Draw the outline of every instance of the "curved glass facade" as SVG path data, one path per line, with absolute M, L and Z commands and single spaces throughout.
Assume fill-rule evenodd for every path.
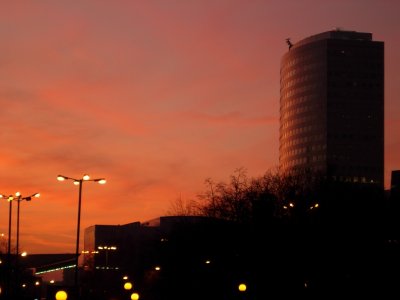
M 308 169 L 321 172 L 343 181 L 383 183 L 383 138 L 384 106 L 383 83 L 383 42 L 372 42 L 372 34 L 341 31 L 330 31 L 313 36 L 296 43 L 283 57 L 281 63 L 280 118 L 280 138 L 279 160 L 281 170 L 285 172 L 297 169 Z

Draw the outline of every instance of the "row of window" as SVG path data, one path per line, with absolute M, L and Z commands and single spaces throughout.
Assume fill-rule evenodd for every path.
M 295 117 L 297 118 L 292 118 L 288 120 L 283 120 L 282 116 L 281 119 L 281 130 L 285 130 L 284 129 L 294 126 L 293 127 L 303 126 L 303 124 L 306 124 L 315 123 L 318 116 L 317 116 L 313 114 L 303 114 L 305 115 L 297 116 Z
M 313 125 L 310 125 L 306 126 L 300 127 L 290 130 L 285 130 L 282 136 L 282 138 L 288 138 L 292 136 L 300 134 L 304 134 L 304 133 L 312 131 L 314 129 L 320 127 L 318 126 Z
M 288 162 L 283 163 L 282 166 L 285 169 L 297 167 L 300 165 L 306 164 L 307 162 L 307 158 L 303 157 L 304 158 L 300 158 L 292 160 Z
M 311 159 L 310 159 L 307 157 L 301 157 L 287 161 L 281 164 L 281 167 L 286 170 L 291 168 L 295 168 L 303 165 L 303 166 L 310 163 L 310 160 L 311 160 L 314 166 L 313 167 L 317 166 L 315 164 L 319 165 L 321 166 L 325 164 L 326 156 L 322 154 L 320 155 L 312 156 Z M 283 157 L 282 160 L 284 160 Z
M 291 55 L 291 57 L 285 62 L 284 67 L 288 67 L 293 66 L 298 64 L 301 65 L 307 64 L 305 63 L 312 60 L 315 60 L 315 53 L 313 52 L 308 51 L 303 53 L 302 54 L 298 53 L 295 55 Z
M 304 154 L 310 152 L 310 150 L 314 153 L 318 151 L 321 151 L 325 149 L 325 145 L 319 145 L 319 149 L 316 149 L 317 147 L 314 149 L 310 149 L 310 147 L 306 147 L 292 148 L 288 151 L 281 152 L 282 157 L 288 158 L 291 157 Z M 320 155 L 312 155 L 313 161 L 316 161 L 316 157 Z
M 325 134 L 316 134 L 315 135 L 311 135 L 297 138 L 287 139 L 289 140 L 283 143 L 282 144 L 286 146 L 286 147 L 299 145 L 301 144 L 305 144 L 310 142 L 317 143 L 320 141 L 324 141 Z M 282 139 L 281 143 L 283 141 Z
M 298 105 L 302 105 L 307 102 L 315 101 L 315 96 L 313 95 L 304 95 L 294 98 L 285 99 L 285 101 L 281 101 L 281 109 L 287 109 L 293 106 Z
M 370 70 L 363 70 L 361 67 L 361 72 L 359 68 L 355 69 L 354 67 L 350 67 L 348 68 L 344 68 L 341 70 L 337 69 L 334 71 L 327 71 L 328 79 L 329 80 L 337 78 L 350 78 L 369 79 L 373 79 L 374 82 L 375 80 L 376 79 L 381 79 L 382 77 L 382 73 L 377 70 L 368 71 Z
M 305 85 L 308 82 L 314 82 L 319 80 L 318 73 L 314 72 L 309 72 L 305 73 L 301 76 L 297 76 L 293 78 L 284 80 L 281 80 L 281 87 L 280 85 L 281 90 L 289 88 L 293 86 Z
M 312 104 L 308 105 L 302 105 L 297 107 L 297 106 L 287 110 L 283 110 L 282 113 L 281 117 L 284 122 L 287 119 L 292 117 L 292 116 L 301 114 L 307 112 L 317 112 L 321 107 L 322 109 L 322 105 L 318 104 Z
M 381 83 L 372 82 L 368 81 L 359 81 L 355 80 L 349 81 L 335 80 L 333 80 L 329 82 L 329 86 L 332 88 L 347 88 L 345 89 L 353 88 L 357 88 L 361 87 L 363 91 L 366 89 L 374 89 L 374 88 L 378 89 L 382 87 Z
M 323 64 L 320 62 L 308 62 L 310 63 L 305 63 L 301 64 L 291 67 L 287 65 L 283 66 L 281 70 L 281 82 L 284 81 L 288 81 L 293 77 L 297 78 L 296 77 L 300 78 L 301 77 L 296 75 L 299 73 L 304 75 L 306 73 L 312 74 L 316 71 L 314 70 L 320 69 Z
M 321 144 L 323 143 L 319 144 L 315 144 L 311 146 L 303 147 L 288 147 L 286 144 L 284 147 L 280 148 L 280 151 L 281 155 L 287 157 L 293 155 L 303 154 L 308 152 L 312 152 L 323 151 L 326 149 L 326 144 Z
M 339 164 L 335 165 L 335 168 L 340 171 L 345 171 L 349 172 L 350 171 L 354 173 L 362 172 L 364 173 L 368 172 L 371 173 L 380 172 L 381 168 L 381 167 L 376 166 L 356 165 L 351 165 L 348 163 L 344 163 L 346 164 Z M 353 161 L 350 157 L 346 156 L 345 158 L 353 163 L 354 163 L 354 159 Z M 332 155 L 331 155 L 327 157 L 330 162 L 332 161 Z
M 353 182 L 355 183 L 359 182 L 363 183 L 367 183 L 367 180 L 366 177 L 350 176 L 332 176 L 333 180 L 337 181 L 346 182 Z M 373 183 L 374 181 L 370 179 L 368 182 L 369 182 Z
M 281 93 L 281 99 L 283 100 L 293 96 L 296 96 L 302 93 L 306 93 L 308 92 L 317 90 L 317 88 L 322 84 L 314 83 L 310 83 L 312 84 L 307 84 L 291 89 L 285 89 L 285 91 L 282 90 Z

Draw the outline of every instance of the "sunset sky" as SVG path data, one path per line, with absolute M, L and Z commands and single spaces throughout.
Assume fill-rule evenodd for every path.
M 334 1 L 312 0 L 225 0 L 160 0 L 148 1 L 96 0 L 66 1 L 43 0 L 39 1 L 2 1 L 0 5 L 0 193 L 8 195 L 20 191 L 24 197 L 39 191 L 42 198 L 20 203 L 20 248 L 30 253 L 73 253 L 75 249 L 78 195 L 78 189 L 71 181 L 57 182 L 57 174 L 80 178 L 86 173 L 94 177 L 105 177 L 108 182 L 102 186 L 90 181 L 83 184 L 81 229 L 96 224 L 124 224 L 136 221 L 145 221 L 165 214 L 176 199 L 190 200 L 205 189 L 204 180 L 209 177 L 217 181 L 226 181 L 236 168 L 244 167 L 250 177 L 259 176 L 278 165 L 279 91 L 280 59 L 287 50 L 285 39 L 290 37 L 294 43 L 308 36 L 337 28 L 373 33 L 373 40 L 385 41 L 385 186 L 389 187 L 390 171 L 400 168 L 400 11 L 400 0 L 362 0 Z M 0 233 L 8 233 L 8 202 L 0 200 Z M 15 236 L 16 202 L 13 208 L 13 238 Z

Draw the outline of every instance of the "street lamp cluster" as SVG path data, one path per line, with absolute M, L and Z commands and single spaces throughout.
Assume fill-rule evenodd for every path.
M 74 184 L 79 186 L 78 208 L 77 232 L 76 241 L 75 262 L 75 269 L 74 284 L 77 291 L 78 291 L 78 273 L 79 251 L 80 229 L 81 202 L 82 196 L 82 188 L 83 182 L 88 181 L 96 182 L 100 184 L 105 184 L 106 180 L 103 178 L 90 179 L 89 175 L 85 174 L 82 178 L 78 179 L 62 175 L 58 175 L 57 178 L 58 181 L 72 180 Z
M 123 285 L 124 289 L 128 292 L 130 292 L 133 288 L 133 284 L 130 282 L 125 280 L 128 280 L 128 277 L 126 276 L 124 276 L 123 279 L 125 281 Z M 131 300 L 138 300 L 140 297 L 138 292 L 133 292 L 130 296 Z
M 16 241 L 16 258 L 18 261 L 19 251 L 19 236 L 20 202 L 25 201 L 29 201 L 40 196 L 39 192 L 28 196 L 22 196 L 20 192 L 18 192 L 14 195 L 10 195 L 0 194 L 0 199 L 6 199 L 9 203 L 8 233 L 7 255 L 8 271 L 11 272 L 11 238 L 12 216 L 12 204 L 15 200 L 17 203 L 17 218 Z M 105 184 L 106 180 L 103 178 L 90 179 L 89 175 L 85 174 L 82 178 L 78 179 L 66 176 L 60 175 L 57 176 L 57 180 L 62 181 L 68 180 L 72 180 L 75 185 L 79 186 L 78 213 L 77 227 L 76 242 L 76 249 L 75 254 L 76 258 L 75 265 L 75 287 L 78 288 L 78 266 L 79 250 L 80 228 L 81 203 L 82 193 L 82 185 L 84 181 L 89 181 L 96 182 L 100 184 Z M 7 276 L 8 281 L 6 293 L 9 293 L 10 285 L 10 276 Z M 109 250 L 116 250 L 114 249 L 106 249 Z M 63 297 L 63 294 L 60 296 Z
M 17 222 L 16 243 L 16 254 L 18 257 L 19 251 L 19 232 L 20 206 L 20 202 L 25 200 L 26 201 L 30 201 L 33 199 L 31 198 L 36 198 L 40 197 L 40 193 L 35 193 L 29 196 L 23 197 L 20 192 L 16 192 L 15 195 L 11 195 L 5 196 L 7 195 L 0 194 L 0 198 L 6 199 L 9 203 L 9 214 L 8 235 L 8 250 L 7 252 L 9 256 L 11 253 L 11 236 L 12 214 L 12 205 L 13 201 L 17 201 Z
M 15 195 L 6 195 L 0 194 L 0 198 L 6 199 L 9 203 L 9 211 L 8 230 L 8 234 L 7 257 L 7 268 L 8 272 L 7 281 L 7 286 L 6 293 L 9 294 L 10 292 L 11 268 L 11 240 L 12 218 L 12 205 L 13 201 L 17 201 L 17 219 L 16 242 L 16 268 L 18 268 L 19 250 L 19 238 L 20 232 L 19 234 L 20 220 L 20 201 L 30 201 L 34 198 L 38 198 L 40 195 L 39 193 L 35 193 L 29 196 L 22 196 L 20 192 L 16 192 Z M 18 285 L 18 278 L 16 281 Z

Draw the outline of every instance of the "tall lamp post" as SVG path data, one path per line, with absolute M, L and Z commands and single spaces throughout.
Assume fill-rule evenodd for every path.
M 57 180 L 62 181 L 68 180 L 72 180 L 74 184 L 79 186 L 78 210 L 77 228 L 76 241 L 75 261 L 75 265 L 74 284 L 77 292 L 78 290 L 78 271 L 79 251 L 80 229 L 80 223 L 81 207 L 82 189 L 82 185 L 84 181 L 91 181 L 96 182 L 100 184 L 105 184 L 106 182 L 107 181 L 103 178 L 92 179 L 91 180 L 89 175 L 85 174 L 81 179 L 77 179 L 61 175 L 57 175 Z
M 9 203 L 9 208 L 8 233 L 8 249 L 7 251 L 8 261 L 10 260 L 11 250 L 11 237 L 12 213 L 12 202 L 14 198 L 15 197 L 11 195 L 7 196 L 2 194 L 0 194 L 0 198 L 2 198 L 7 199 L 7 200 Z
M 16 198 L 13 199 L 17 201 L 17 224 L 16 243 L 16 255 L 18 260 L 19 250 L 19 230 L 20 224 L 19 226 L 20 220 L 20 202 L 25 200 L 26 201 L 30 201 L 33 199 L 31 198 L 36 198 L 40 197 L 40 193 L 35 193 L 29 196 L 23 197 L 21 195 L 18 191 L 15 195 L 16 195 Z
M 6 289 L 5 294 L 6 292 L 6 298 L 10 295 L 11 279 L 11 233 L 11 229 L 12 221 L 11 223 L 12 215 L 12 201 L 14 198 L 12 195 L 8 196 L 4 195 L 0 195 L 0 198 L 6 198 L 9 203 L 9 211 L 8 230 L 8 241 L 7 260 L 7 274 Z
M 11 269 L 11 238 L 12 216 L 12 203 L 14 200 L 18 202 L 17 211 L 17 221 L 16 244 L 16 259 L 17 259 L 16 263 L 18 268 L 19 243 L 19 226 L 20 206 L 20 202 L 24 200 L 29 201 L 30 201 L 32 197 L 38 197 L 40 196 L 39 192 L 26 197 L 22 197 L 20 193 L 18 192 L 14 195 L 16 196 L 10 195 L 8 196 L 0 194 L 0 198 L 6 198 L 9 203 L 9 209 L 8 232 L 8 245 L 7 254 L 8 276 L 7 289 L 6 293 L 9 294 L 10 285 Z

